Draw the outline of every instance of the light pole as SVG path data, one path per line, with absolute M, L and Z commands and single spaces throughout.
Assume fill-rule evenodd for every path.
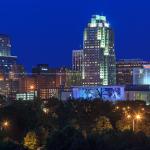
M 142 119 L 142 116 L 139 114 L 138 114 L 131 116 L 132 115 L 127 115 L 127 119 L 132 119 L 132 129 L 134 133 L 135 130 L 135 121 L 137 120 L 138 121 Z

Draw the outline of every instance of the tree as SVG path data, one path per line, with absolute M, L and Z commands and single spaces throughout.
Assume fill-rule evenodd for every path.
M 143 121 L 141 122 L 143 123 L 138 123 L 137 126 L 137 131 L 143 131 L 141 132 L 145 133 L 145 135 L 150 136 L 150 124 L 149 120 L 145 120 Z
M 26 149 L 21 145 L 17 143 L 16 142 L 11 140 L 6 140 L 8 141 L 0 141 L 0 150 L 28 150 Z
M 80 149 L 84 149 L 85 145 L 84 138 L 81 132 L 80 131 L 68 126 L 63 129 L 62 129 L 55 131 L 49 135 L 48 140 L 47 138 L 46 149 L 49 150 L 74 150 L 74 148 L 80 150 Z
M 35 133 L 36 132 L 28 132 L 25 138 L 24 139 L 24 146 L 28 148 L 30 150 L 36 150 L 38 146 L 38 139 Z
M 113 129 L 112 125 L 109 119 L 110 118 L 104 117 L 106 116 L 102 116 L 97 120 L 96 125 L 94 129 L 94 131 L 97 131 L 95 132 L 100 133 L 104 131 Z
M 116 126 L 117 130 L 123 131 L 127 130 L 131 130 L 131 123 L 128 122 L 124 120 L 120 120 L 116 122 Z

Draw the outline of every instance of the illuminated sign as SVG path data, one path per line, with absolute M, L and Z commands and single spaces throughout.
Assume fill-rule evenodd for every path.
M 76 99 L 83 99 L 87 100 L 100 99 L 114 101 L 121 100 L 125 100 L 125 96 L 124 87 L 122 86 L 98 86 L 94 87 L 74 87 L 73 90 L 73 98 Z

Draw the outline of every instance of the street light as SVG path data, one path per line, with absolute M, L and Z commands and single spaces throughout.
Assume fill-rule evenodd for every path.
M 30 87 L 29 87 L 31 92 L 33 92 L 34 96 L 34 100 L 35 98 L 35 86 L 34 85 L 30 85 Z
M 127 119 L 132 119 L 132 128 L 134 133 L 135 129 L 135 120 L 139 121 L 140 119 L 141 121 L 142 117 L 140 114 L 136 114 L 135 116 L 131 116 L 130 113 L 128 116 L 127 114 Z
M 129 111 L 130 107 L 130 106 L 128 106 L 127 108 Z
M 142 119 L 141 118 L 141 115 L 138 114 L 134 117 L 138 120 Z
M 46 114 L 50 113 L 49 112 L 49 109 L 47 108 L 43 108 L 43 112 Z
M 1 126 L 1 130 L 8 128 L 10 125 L 9 121 L 6 120 L 2 122 Z
M 116 109 L 119 109 L 119 106 L 116 106 Z
M 34 90 L 34 85 L 30 85 L 30 90 Z
M 140 110 L 145 111 L 145 109 L 143 108 Z
M 127 117 L 129 120 L 132 116 L 131 115 L 127 115 Z
M 127 109 L 124 107 L 121 109 L 124 111 Z
M 8 127 L 9 126 L 9 122 L 8 121 L 4 121 L 3 123 L 3 127 Z

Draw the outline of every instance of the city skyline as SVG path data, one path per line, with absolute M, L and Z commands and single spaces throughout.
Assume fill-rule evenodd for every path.
M 150 58 L 149 54 L 150 46 L 149 42 L 150 28 L 149 10 L 150 0 L 141 1 L 121 0 L 57 0 L 53 1 L 47 0 L 5 0 L 0 2 L 0 16 L 1 20 L 0 27 L 0 150 L 93 150 L 97 150 L 101 149 L 106 150 L 150 150 Z
M 2 2 L 1 17 L 2 22 L 0 26 L 1 29 L 0 32 L 7 34 L 11 36 L 12 44 L 12 49 L 13 55 L 17 55 L 21 63 L 24 64 L 28 71 L 34 66 L 39 63 L 47 63 L 51 66 L 57 67 L 62 65 L 67 66 L 71 63 L 71 54 L 73 49 L 80 49 L 82 44 L 82 36 L 84 28 L 90 19 L 93 14 L 102 14 L 106 16 L 110 22 L 114 30 L 115 34 L 115 46 L 117 58 L 142 58 L 148 60 L 149 58 L 147 54 L 149 49 L 149 36 L 150 32 L 148 29 L 150 23 L 148 13 L 149 12 L 148 7 L 149 2 L 147 1 L 144 3 L 137 2 L 136 4 L 128 0 L 123 2 L 117 1 L 113 2 L 109 1 L 87 1 L 87 3 L 83 0 L 79 6 L 79 1 L 73 2 L 68 1 L 63 2 L 59 1 L 51 3 L 45 0 L 45 3 L 41 3 L 41 1 L 35 1 L 29 2 L 28 0 L 20 3 L 18 0 L 9 3 L 8 1 Z M 44 48 L 44 52 L 41 58 L 41 50 L 42 53 Z M 139 8 L 143 10 L 139 14 Z M 58 45 L 57 43 L 57 39 L 60 39 Z M 62 56 L 65 51 L 65 55 L 63 58 Z M 125 7 L 121 7 L 123 3 Z M 7 12 L 8 8 L 11 11 Z M 134 13 L 132 10 L 134 6 Z M 56 5 L 59 3 L 61 5 Z M 145 21 L 140 21 L 141 19 Z M 59 59 L 54 59 L 57 57 Z M 59 12 L 56 11 L 59 9 Z M 137 38 L 140 36 L 141 38 Z

